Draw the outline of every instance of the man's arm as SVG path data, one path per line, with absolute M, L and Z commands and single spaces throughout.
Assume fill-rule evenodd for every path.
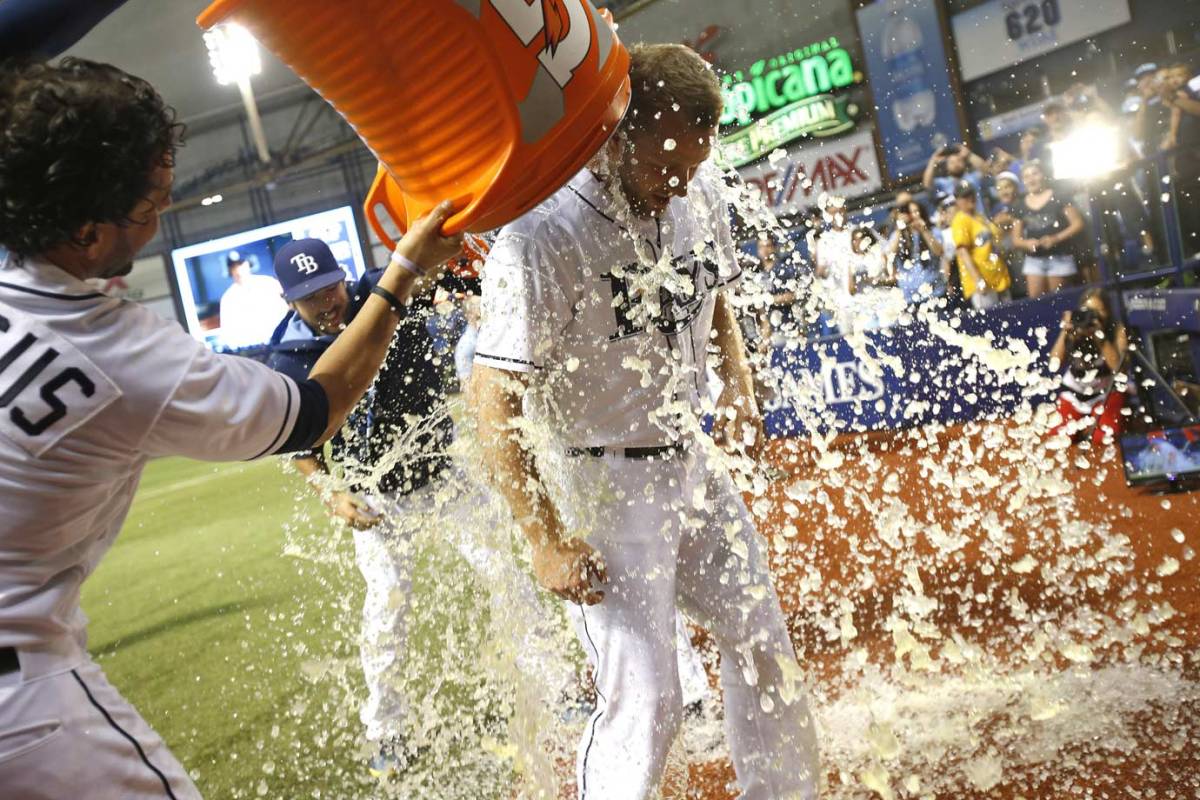
M 990 286 L 987 284 L 973 259 L 969 248 L 961 245 L 957 247 L 956 254 L 960 265 L 965 264 L 977 291 L 990 291 Z
M 535 576 L 541 586 L 568 601 L 590 605 L 600 602 L 605 594 L 593 588 L 594 582 L 606 583 L 607 575 L 599 553 L 580 539 L 566 537 L 560 516 L 546 492 L 532 453 L 522 440 L 516 421 L 522 416 L 522 399 L 528 383 L 526 375 L 492 368 L 477 362 L 474 367 L 470 390 L 470 403 L 477 416 L 478 431 L 488 483 L 506 499 L 513 517 L 531 544 Z
M 1193 116 L 1200 116 L 1200 101 L 1192 98 L 1183 90 L 1177 92 L 1169 104 L 1174 108 Z
M 940 150 L 931 155 L 923 174 L 922 183 L 925 189 L 932 191 L 937 168 L 942 159 Z
M 365 503 L 351 492 L 334 489 L 330 492 L 325 480 L 329 474 L 327 465 L 323 456 L 318 450 L 307 454 L 297 456 L 291 459 L 291 463 L 304 477 L 309 486 L 316 492 L 334 517 L 341 519 L 356 529 L 368 529 L 379 523 L 380 519 Z
M 963 154 L 971 168 L 981 173 L 987 173 L 988 169 L 988 162 L 981 156 L 973 152 L 965 144 L 961 146 L 960 151 Z
M 762 420 L 755 397 L 753 376 L 745 353 L 744 343 L 729 298 L 723 293 L 717 296 L 713 322 L 715 343 L 720 358 L 715 370 L 724 387 L 718 409 L 718 419 L 714 429 L 714 439 L 728 448 L 740 449 L 739 442 L 751 458 L 757 458 L 761 451 L 765 438 Z

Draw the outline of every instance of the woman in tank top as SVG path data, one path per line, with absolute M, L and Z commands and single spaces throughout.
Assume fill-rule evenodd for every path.
M 1079 271 L 1070 241 L 1084 230 L 1083 218 L 1069 200 L 1058 198 L 1048 181 L 1041 163 L 1035 159 L 1026 163 L 1022 169 L 1022 178 L 1027 192 L 1015 209 L 1017 218 L 1013 231 L 1013 242 L 1016 247 L 1026 252 L 1023 268 L 1029 296 L 1035 298 L 1047 292 L 1061 290 Z

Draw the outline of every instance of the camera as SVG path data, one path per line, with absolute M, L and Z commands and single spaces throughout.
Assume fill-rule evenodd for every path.
M 1071 323 L 1075 328 L 1084 329 L 1095 327 L 1099 324 L 1099 318 L 1095 310 L 1088 308 L 1083 308 L 1072 312 Z

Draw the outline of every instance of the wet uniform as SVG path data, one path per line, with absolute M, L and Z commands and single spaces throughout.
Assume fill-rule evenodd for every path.
M 176 455 L 209 460 L 249 459 L 311 446 L 327 425 L 328 403 L 322 388 L 310 380 L 299 383 L 248 359 L 215 355 L 173 323 L 136 304 L 110 297 L 49 264 L 6 256 L 0 269 L 0 782 L 5 797 L 116 799 L 199 797 L 190 778 L 159 737 L 109 683 L 86 651 L 86 619 L 79 605 L 80 590 L 122 528 L 145 464 L 152 457 Z
M 586 170 L 543 204 L 502 231 L 486 264 L 477 364 L 525 374 L 549 407 L 548 422 L 567 447 L 567 486 L 560 507 L 571 529 L 590 528 L 588 542 L 602 554 L 610 581 L 599 605 L 571 608 L 581 643 L 593 664 L 598 703 L 578 748 L 578 793 L 583 800 L 647 798 L 655 790 L 680 721 L 681 703 L 674 639 L 677 606 L 711 631 L 722 653 L 722 681 L 734 761 L 745 799 L 813 798 L 817 781 L 815 731 L 802 695 L 781 700 L 780 689 L 792 678 L 782 672 L 795 658 L 755 525 L 727 473 L 710 470 L 688 427 L 707 391 L 705 367 L 718 291 L 740 277 L 719 172 L 705 164 L 693 180 L 688 198 L 674 198 L 661 218 L 619 221 L 604 183 Z M 677 277 L 658 292 L 648 319 L 631 300 L 631 290 L 644 276 L 639 249 Z M 758 681 L 748 685 L 742 670 L 757 671 Z

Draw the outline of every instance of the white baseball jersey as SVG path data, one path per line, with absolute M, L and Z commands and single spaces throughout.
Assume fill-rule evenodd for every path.
M 36 647 L 68 635 L 81 640 L 86 621 L 79 607 L 80 586 L 113 542 L 126 516 L 146 460 L 156 456 L 177 455 L 216 460 L 248 459 L 276 451 L 289 437 L 298 417 L 299 391 L 294 381 L 250 360 L 213 354 L 178 327 L 137 304 L 109 297 L 49 264 L 5 258 L 0 269 L 0 646 Z
M 705 363 L 717 290 L 740 276 L 720 174 L 712 164 L 704 164 L 690 183 L 688 197 L 674 198 L 660 219 L 618 218 L 606 185 L 587 169 L 535 210 L 502 229 L 483 269 L 482 322 L 474 361 L 494 368 L 520 372 L 536 372 L 547 388 L 556 425 L 566 443 L 576 446 L 653 446 L 671 442 L 675 432 L 658 410 L 671 400 L 696 406 L 706 391 Z M 631 288 L 649 268 L 639 257 L 638 248 L 662 265 L 669 263 L 674 281 L 657 292 L 657 313 L 643 323 L 634 304 L 646 302 Z
M 243 284 L 233 283 L 223 294 L 219 303 L 219 321 L 221 343 L 228 347 L 237 348 L 263 344 L 269 341 L 274 331 L 289 309 L 282 297 L 282 287 L 274 277 L 250 274 Z

